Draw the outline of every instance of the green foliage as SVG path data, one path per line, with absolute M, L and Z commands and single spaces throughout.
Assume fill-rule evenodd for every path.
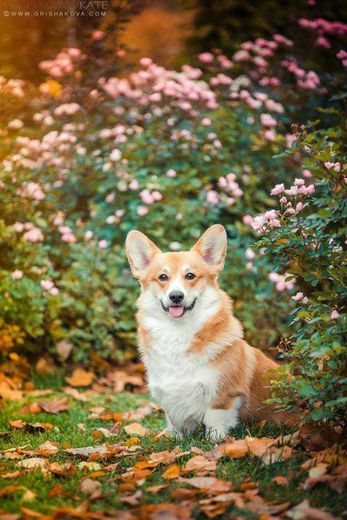
M 326 420 L 334 422 L 343 421 L 347 399 L 346 346 L 347 256 L 346 252 L 347 192 L 346 179 L 343 166 L 346 162 L 346 150 L 343 146 L 344 138 L 343 122 L 339 127 L 330 128 L 323 132 L 319 130 L 299 134 L 295 153 L 303 153 L 303 165 L 314 174 L 315 192 L 307 202 L 303 196 L 304 207 L 301 212 L 289 211 L 303 198 L 299 194 L 290 198 L 291 202 L 282 201 L 278 217 L 282 226 L 268 231 L 265 237 L 259 242 L 281 267 L 295 276 L 298 290 L 297 305 L 292 318 L 293 334 L 289 351 L 285 353 L 288 361 L 285 374 L 275 387 L 275 402 L 285 403 L 289 406 L 295 406 L 299 403 L 308 410 L 310 419 L 316 421 Z M 287 379 L 288 373 L 296 377 Z

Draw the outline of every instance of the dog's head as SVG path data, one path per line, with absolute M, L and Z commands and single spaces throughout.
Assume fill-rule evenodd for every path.
M 171 318 L 181 318 L 200 305 L 206 305 L 211 291 L 217 287 L 217 277 L 224 265 L 227 243 L 227 237 L 223 225 L 213 225 L 204 233 L 190 251 L 162 253 L 158 247 L 144 234 L 134 230 L 129 233 L 126 240 L 126 252 L 133 275 L 140 281 L 142 289 L 142 303 L 150 313 L 165 313 Z

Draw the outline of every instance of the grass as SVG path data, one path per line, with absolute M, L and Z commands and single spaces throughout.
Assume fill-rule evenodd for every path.
M 20 409 L 31 402 L 66 396 L 60 389 L 65 384 L 62 376 L 58 374 L 46 378 L 35 376 L 34 381 L 36 388 L 53 388 L 53 394 L 43 398 L 26 397 L 22 401 L 10 402 L 6 401 L 0 412 L 0 432 L 10 432 L 0 437 L 0 450 L 19 447 L 29 450 L 34 450 L 47 440 L 58 443 L 59 447 L 76 447 L 93 446 L 105 442 L 121 444 L 130 439 L 121 427 L 118 437 L 97 441 L 92 435 L 97 427 L 112 427 L 112 422 L 90 417 L 89 408 L 103 406 L 108 411 L 118 412 L 127 411 L 141 406 L 148 400 L 148 396 L 127 393 L 117 394 L 95 394 L 89 402 L 82 402 L 69 398 L 69 410 L 52 415 L 47 413 L 21 414 Z M 216 476 L 223 480 L 231 481 L 237 491 L 241 484 L 248 480 L 256 482 L 259 488 L 259 494 L 265 499 L 271 501 L 288 502 L 294 506 L 306 498 L 310 501 L 311 506 L 328 508 L 333 514 L 341 514 L 345 507 L 345 497 L 332 491 L 327 487 L 317 486 L 310 492 L 303 490 L 302 483 L 307 477 L 307 473 L 301 469 L 300 465 L 307 457 L 303 451 L 295 450 L 292 457 L 287 461 L 266 466 L 258 459 L 247 456 L 239 459 L 222 458 L 218 462 Z M 80 468 L 81 459 L 73 458 L 60 449 L 57 454 L 50 457 L 50 462 L 62 463 L 68 461 L 75 462 L 75 474 L 58 476 L 50 473 L 46 475 L 39 469 L 23 474 L 15 478 L 1 478 L 2 475 L 18 470 L 17 464 L 20 459 L 10 459 L 5 457 L 3 451 L 0 457 L 0 483 L 1 511 L 9 513 L 20 513 L 22 506 L 47 515 L 59 507 L 76 507 L 89 497 L 80 491 L 80 482 L 89 475 L 91 470 Z M 102 496 L 90 502 L 90 510 L 104 510 L 111 511 L 130 508 L 121 502 L 118 487 L 120 474 L 132 467 L 142 457 L 131 456 L 118 459 L 120 465 L 117 470 L 108 471 L 97 479 L 102 486 Z M 176 481 L 164 481 L 161 475 L 165 471 L 165 466 L 158 466 L 139 487 L 142 492 L 139 504 L 165 502 L 172 502 L 171 495 L 174 488 L 183 486 Z M 142 450 L 141 455 L 172 449 L 178 444 L 182 450 L 189 450 L 193 445 L 206 451 L 215 446 L 200 435 L 181 440 L 162 438 L 155 442 L 152 437 L 144 437 L 139 440 Z M 242 425 L 233 433 L 238 439 L 247 435 L 263 437 L 268 436 L 274 437 L 287 432 L 278 427 L 268 424 L 262 428 L 258 425 Z M 54 425 L 54 429 L 41 433 L 28 433 L 23 430 L 10 428 L 8 420 L 21 419 L 28 422 L 47 422 Z M 153 433 L 159 433 L 164 427 L 164 418 L 162 413 L 153 413 L 140 422 Z M 228 512 L 247 518 L 258 518 L 258 516 L 231 506 Z M 147 487 L 157 485 L 169 482 L 168 487 L 155 494 L 146 491 Z M 286 476 L 289 481 L 288 486 L 280 486 L 273 482 L 273 478 L 278 475 Z M 58 483 L 62 486 L 64 493 L 49 499 L 49 493 Z M 19 490 L 1 496 L 1 490 L 11 485 L 20 486 Z M 35 495 L 29 503 L 23 500 L 25 488 L 31 490 Z M 183 466 L 192 455 L 188 455 L 176 461 Z M 193 517 L 198 518 L 207 518 L 200 512 L 194 510 Z M 81 431 L 78 427 L 79 422 L 86 425 L 86 431 Z M 115 461 L 100 462 L 102 467 Z

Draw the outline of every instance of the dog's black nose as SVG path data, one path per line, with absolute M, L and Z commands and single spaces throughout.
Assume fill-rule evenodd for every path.
M 172 291 L 169 295 L 170 300 L 174 303 L 176 304 L 181 303 L 184 297 L 184 293 L 180 291 Z

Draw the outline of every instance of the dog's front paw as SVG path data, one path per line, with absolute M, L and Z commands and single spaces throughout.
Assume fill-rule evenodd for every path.
M 226 434 L 224 430 L 219 430 L 215 428 L 206 428 L 205 433 L 205 438 L 208 440 L 216 442 L 220 442 L 224 440 Z

